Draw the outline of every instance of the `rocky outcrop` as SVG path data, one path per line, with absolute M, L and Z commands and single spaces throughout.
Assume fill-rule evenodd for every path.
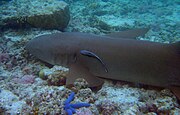
M 40 0 L 36 1 L 22 0 L 15 0 L 13 1 L 8 3 L 1 6 L 0 11 L 0 29 L 2 30 L 8 28 L 17 28 L 32 27 L 48 29 L 57 29 L 62 30 L 67 27 L 68 24 L 70 19 L 70 15 L 69 11 L 68 4 L 62 1 L 52 0 Z

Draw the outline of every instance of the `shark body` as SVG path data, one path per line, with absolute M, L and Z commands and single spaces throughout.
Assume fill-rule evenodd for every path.
M 59 33 L 44 35 L 37 37 L 29 42 L 26 46 L 27 50 L 38 58 L 53 65 L 61 65 L 70 68 L 69 76 L 67 78 L 67 84 L 73 84 L 74 80 L 78 78 L 82 78 L 86 79 L 90 87 L 95 87 L 103 84 L 102 78 L 106 78 L 116 80 L 120 80 L 124 81 L 140 83 L 150 85 L 164 87 L 176 86 L 176 94 L 180 97 L 180 89 L 179 91 L 180 83 L 180 42 L 175 43 L 171 44 L 158 43 L 146 41 L 131 39 L 144 34 L 148 31 L 144 29 L 136 29 L 138 30 L 133 30 L 116 33 L 103 36 L 91 34 L 75 32 L 71 32 Z

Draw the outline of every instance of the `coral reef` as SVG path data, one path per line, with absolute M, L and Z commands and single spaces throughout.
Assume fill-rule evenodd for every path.
M 7 53 L 1 53 L 0 56 L 0 62 L 2 63 L 8 60 L 9 58 L 9 54 Z
M 63 86 L 58 87 L 54 86 L 48 87 L 50 86 L 43 86 L 45 87 L 39 86 L 42 90 L 38 91 L 38 89 L 33 92 L 37 92 L 32 96 L 27 97 L 25 101 L 26 101 L 27 106 L 23 107 L 22 110 L 23 112 L 32 113 L 36 112 L 40 113 L 53 114 L 65 114 L 68 110 L 66 110 L 70 107 L 72 107 L 72 111 L 73 110 L 77 108 L 80 108 L 78 109 L 77 109 L 77 113 L 82 114 L 85 110 L 79 107 L 88 106 L 91 104 L 88 104 L 87 100 L 84 99 L 80 96 L 78 95 L 81 95 L 79 91 L 76 96 L 74 100 L 74 93 L 72 93 L 70 94 L 71 91 Z M 73 99 L 73 103 L 75 103 L 76 104 L 72 104 L 70 103 Z M 91 96 L 92 95 L 89 95 L 89 99 Z M 90 111 L 90 110 L 88 111 L 92 113 L 94 113 Z M 86 103 L 81 103 L 81 102 L 85 102 Z
M 76 115 L 93 115 L 92 111 L 88 108 L 81 108 L 76 111 Z
M 1 106 L 2 110 L 0 110 L 7 114 L 16 114 L 21 112 L 21 109 L 24 105 L 25 107 L 25 102 L 20 100 L 19 101 L 19 97 L 15 95 L 11 92 L 7 90 L 2 90 L 0 94 L 0 103 L 2 104 Z M 5 105 L 7 106 L 3 108 L 2 106 L 3 106 Z M 3 110 L 4 109 L 6 110 Z
M 136 28 L 149 27 L 152 29 L 151 30 L 146 38 L 138 38 L 153 41 L 159 42 L 170 43 L 180 40 L 179 27 L 179 15 L 177 15 L 179 11 L 178 6 L 179 8 L 178 3 L 173 2 L 169 0 L 163 2 L 161 1 L 152 1 L 146 0 L 142 1 L 132 0 L 134 1 L 129 0 L 125 1 L 121 0 L 115 0 L 106 2 L 94 1 L 95 2 L 86 1 L 86 2 L 82 0 L 71 2 L 67 0 L 65 1 L 70 4 L 70 8 L 73 15 L 70 23 L 67 30 L 72 31 L 76 31 L 94 33 L 99 34 L 106 33 L 104 34 L 109 33 L 115 31 L 119 31 L 127 29 Z
M 64 102 L 68 99 L 69 95 L 72 91 L 76 93 L 72 102 L 73 104 L 84 102 L 89 104 L 92 106 L 76 109 L 76 115 L 97 115 L 101 114 L 105 115 L 109 114 L 114 115 L 135 115 L 139 114 L 154 115 L 170 114 L 175 115 L 179 115 L 180 111 L 180 107 L 174 94 L 169 89 L 156 90 L 152 88 L 150 89 L 145 89 L 141 87 L 132 87 L 132 85 L 128 83 L 105 80 L 105 83 L 99 91 L 93 91 L 88 87 L 88 83 L 84 79 L 80 78 L 74 82 L 74 86 L 69 89 L 63 85 L 65 84 L 65 78 L 69 71 L 68 68 L 64 68 L 59 66 L 52 66 L 42 62 L 31 55 L 24 49 L 25 44 L 36 36 L 46 34 L 61 32 L 57 30 L 44 30 L 37 28 L 32 28 L 30 29 L 14 30 L 8 29 L 0 32 L 0 112 L 2 114 L 61 114 L 65 115 L 66 114 Z M 150 30 L 145 38 L 137 38 L 141 40 L 147 40 L 159 42 L 170 43 L 178 41 L 180 37 L 179 30 L 179 1 L 165 0 L 160 0 L 156 1 L 148 0 L 139 1 L 135 0 L 102 0 L 81 0 L 65 0 L 69 5 L 71 16 L 71 20 L 66 30 L 70 32 L 75 31 L 85 32 L 99 34 L 106 34 L 115 31 L 125 30 L 131 28 L 150 27 Z M 36 23 L 32 20 L 31 16 L 38 18 L 37 22 L 44 22 L 44 24 L 50 24 L 49 28 L 58 24 L 66 18 L 68 23 L 69 19 L 69 13 L 62 18 L 63 20 L 55 20 L 56 16 L 52 15 L 54 12 L 57 15 L 66 13 L 66 12 L 68 5 L 63 3 L 64 5 L 63 9 L 60 9 L 62 1 L 56 0 L 11 0 L 13 1 L 1 3 L 0 12 L 0 25 L 2 30 L 7 25 L 13 25 L 14 27 L 25 26 L 27 23 L 27 17 L 30 24 L 26 25 L 35 27 L 39 26 L 43 27 L 43 25 Z M 47 14 L 53 20 L 39 21 L 45 18 L 44 15 L 39 19 L 40 14 Z M 63 11 L 57 13 L 57 9 Z M 56 25 L 56 29 L 60 29 Z
M 1 0 L 0 3 L 0 5 L 4 4 L 12 0 Z
M 115 112 L 120 113 L 124 115 L 129 114 L 144 114 L 152 112 L 158 114 L 172 113 L 173 111 L 177 111 L 178 109 L 177 107 L 179 106 L 174 96 L 172 96 L 172 93 L 164 90 L 160 91 L 164 93 L 159 93 L 158 91 L 152 90 L 147 90 L 136 88 L 129 87 L 128 85 L 122 85 L 117 82 L 117 84 L 115 85 L 111 84 L 111 82 L 106 82 L 102 88 L 103 89 L 99 90 L 97 94 L 96 94 L 98 98 L 96 102 L 95 101 L 96 105 L 101 105 L 99 109 L 102 110 L 106 111 L 110 111 L 114 109 Z M 108 104 L 106 103 L 108 103 L 112 106 L 107 107 Z M 108 102 L 104 102 L 106 100 L 108 100 Z M 166 103 L 165 101 L 166 99 Z
M 117 106 L 116 108 L 117 104 L 116 103 L 110 100 L 105 100 L 101 101 L 99 105 L 96 106 L 99 107 L 99 108 L 101 112 L 101 114 L 106 115 L 111 115 L 116 113 L 117 111 Z

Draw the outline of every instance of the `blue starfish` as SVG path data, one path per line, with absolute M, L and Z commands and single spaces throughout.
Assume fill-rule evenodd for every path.
M 72 115 L 72 114 L 76 113 L 76 109 L 79 108 L 84 107 L 88 107 L 91 105 L 88 103 L 80 103 L 72 104 L 70 103 L 74 98 L 75 93 L 73 92 L 69 95 L 68 99 L 64 102 L 64 108 L 66 112 L 68 115 Z

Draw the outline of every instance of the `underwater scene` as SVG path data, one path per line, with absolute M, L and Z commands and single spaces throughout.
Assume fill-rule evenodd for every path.
M 0 3 L 0 115 L 180 115 L 180 0 L 1 0 Z

